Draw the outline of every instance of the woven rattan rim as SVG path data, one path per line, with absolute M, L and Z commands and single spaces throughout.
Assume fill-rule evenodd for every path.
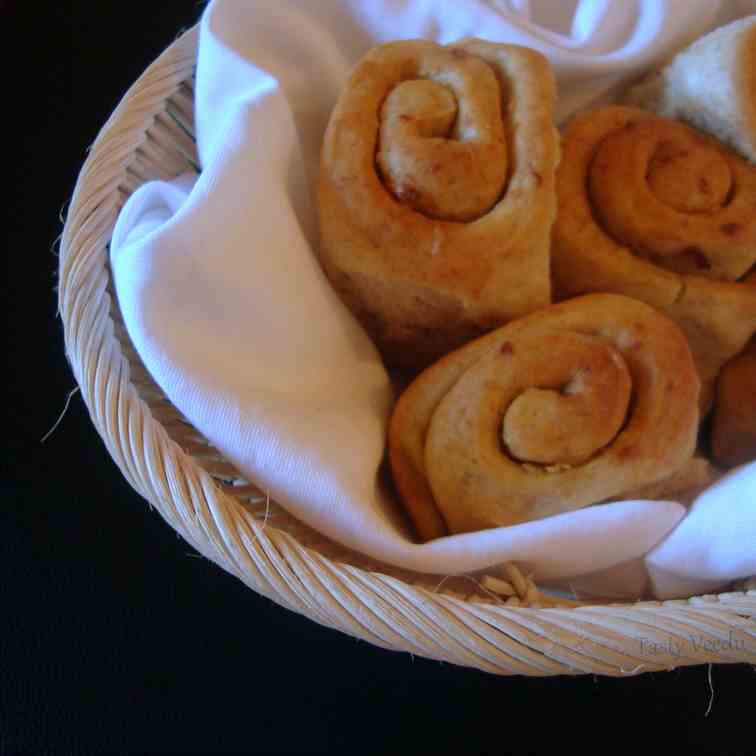
M 59 300 L 67 354 L 93 422 L 126 479 L 194 548 L 262 595 L 317 622 L 380 646 L 496 673 L 542 676 L 565 674 L 629 675 L 702 663 L 756 663 L 756 590 L 748 589 L 679 601 L 563 606 L 547 600 L 528 579 L 512 568 L 501 577 L 479 581 L 417 575 L 377 564 L 333 544 L 292 518 L 237 473 L 167 401 L 147 374 L 129 342 L 111 288 L 107 248 L 118 211 L 134 188 L 152 178 L 171 178 L 197 166 L 193 137 L 193 83 L 197 49 L 196 26 L 171 45 L 132 86 L 99 134 L 80 173 L 66 221 L 60 249 Z

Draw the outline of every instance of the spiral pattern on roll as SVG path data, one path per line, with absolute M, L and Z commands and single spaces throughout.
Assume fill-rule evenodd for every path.
M 555 83 L 546 59 L 533 50 L 473 40 L 447 47 L 420 40 L 390 43 L 371 50 L 355 67 L 331 116 L 322 151 L 319 196 L 321 227 L 320 259 L 328 278 L 392 362 L 427 362 L 479 334 L 550 302 L 549 233 L 555 214 L 554 176 L 560 150 L 553 122 Z
M 377 161 L 384 184 L 399 201 L 431 218 L 469 223 L 487 213 L 505 191 L 508 175 L 508 147 L 499 86 L 493 71 L 479 58 L 440 48 L 420 59 L 415 78 L 398 83 L 388 94 L 380 111 L 379 141 Z
M 638 298 L 664 311 L 682 327 L 690 341 L 704 384 L 702 406 L 710 404 L 713 382 L 723 363 L 741 350 L 756 328 L 756 293 L 738 282 L 756 263 L 756 167 L 713 139 L 681 123 L 632 107 L 610 106 L 577 115 L 567 127 L 563 139 L 563 158 L 557 174 L 558 214 L 553 231 L 553 274 L 557 299 L 598 291 L 613 292 Z
M 681 123 L 659 117 L 628 121 L 626 125 L 609 132 L 601 139 L 592 158 L 589 171 L 589 192 L 592 206 L 604 229 L 613 238 L 629 247 L 637 254 L 666 269 L 723 280 L 738 280 L 756 261 L 756 169 L 741 158 Z
M 555 305 L 514 322 L 458 350 L 421 374 L 400 398 L 392 418 L 389 437 L 390 459 L 397 487 L 422 539 L 534 520 L 607 500 L 672 475 L 690 459 L 695 447 L 699 419 L 698 404 L 700 384 L 687 341 L 677 325 L 651 307 L 628 297 L 596 294 Z

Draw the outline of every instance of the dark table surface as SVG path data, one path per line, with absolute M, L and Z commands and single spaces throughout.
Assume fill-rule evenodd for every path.
M 262 598 L 195 553 L 125 483 L 96 433 L 77 393 L 56 430 L 42 443 L 76 384 L 64 356 L 60 322 L 56 317 L 56 239 L 61 230 L 60 216 L 89 145 L 125 90 L 164 47 L 199 18 L 203 4 L 191 1 L 172 3 L 56 3 L 0 2 L 0 26 L 4 35 L 5 153 L 11 163 L 10 202 L 5 204 L 6 413 L 0 520 L 0 754 L 410 753 L 551 752 L 573 744 L 582 750 L 635 754 L 654 746 L 694 753 L 754 753 L 754 668 L 741 665 L 697 667 L 627 678 L 503 678 L 379 649 L 321 627 Z

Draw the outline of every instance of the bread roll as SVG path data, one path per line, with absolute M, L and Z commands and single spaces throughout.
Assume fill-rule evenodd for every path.
M 595 294 L 554 305 L 513 322 L 457 350 L 423 372 L 399 398 L 389 426 L 389 457 L 397 489 L 422 539 L 520 523 L 584 507 L 668 478 L 689 462 L 695 448 L 699 416 L 699 381 L 686 338 L 673 322 L 644 303 L 623 296 Z
M 422 366 L 471 338 L 550 302 L 549 233 L 555 215 L 554 176 L 559 150 L 553 118 L 556 85 L 545 57 L 525 48 L 473 40 L 449 47 L 415 39 L 383 45 L 370 51 L 354 68 L 332 115 L 324 140 L 318 193 L 321 231 L 320 260 L 328 278 L 369 332 L 391 365 Z
M 712 425 L 712 454 L 716 461 L 727 467 L 735 466 L 756 459 L 756 335 L 745 350 L 726 365 L 719 376 L 717 383 L 716 401 Z M 756 288 L 756 270 L 744 282 Z
M 556 297 L 561 299 L 590 292 L 608 291 L 635 297 L 665 312 L 680 325 L 688 337 L 703 382 L 702 407 L 710 407 L 714 383 L 723 364 L 742 350 L 756 328 L 756 290 L 738 282 L 756 262 L 756 167 L 719 143 L 679 122 L 657 116 L 637 108 L 610 106 L 579 114 L 567 126 L 563 140 L 563 157 L 557 174 L 558 216 L 553 229 L 552 267 Z

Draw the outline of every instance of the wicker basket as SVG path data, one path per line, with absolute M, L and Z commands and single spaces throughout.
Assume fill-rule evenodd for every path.
M 147 180 L 172 177 L 197 167 L 193 131 L 193 82 L 196 63 L 197 28 L 183 35 L 157 59 L 129 91 L 100 133 L 80 174 L 65 226 L 61 248 L 59 298 L 68 356 L 95 425 L 127 480 L 198 551 L 268 598 L 315 621 L 378 645 L 500 674 L 549 675 L 586 673 L 619 676 L 703 663 L 756 662 L 756 590 L 750 589 L 681 601 L 596 605 L 556 605 L 515 569 L 510 569 L 508 580 L 439 579 L 378 564 L 329 541 L 293 518 L 247 481 L 175 409 L 150 378 L 129 341 L 112 292 L 107 249 L 117 213 L 130 193 Z

